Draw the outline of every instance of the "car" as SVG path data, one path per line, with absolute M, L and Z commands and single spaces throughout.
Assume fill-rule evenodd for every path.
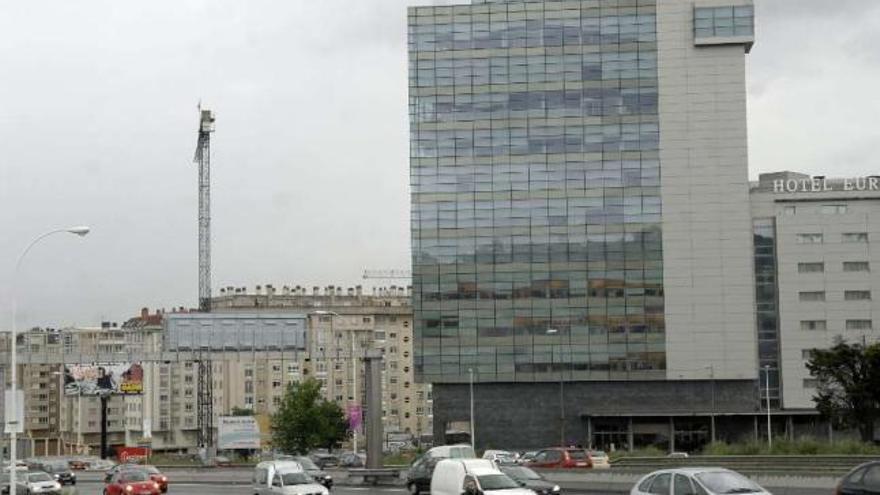
M 150 479 L 158 484 L 161 493 L 167 493 L 168 489 L 169 481 L 168 477 L 159 471 L 156 467 L 149 465 L 127 464 L 119 464 L 109 469 L 105 474 L 105 482 L 109 482 L 109 481 L 115 473 L 122 471 L 142 471 L 146 473 Z
M 71 470 L 86 470 L 89 466 L 88 462 L 82 459 L 72 459 L 67 462 Z
M 339 455 L 339 466 L 346 468 L 363 468 L 365 465 L 365 459 L 363 455 L 352 452 L 347 452 Z
M 339 464 L 339 458 L 333 454 L 325 453 L 314 453 L 309 456 L 316 465 L 321 469 L 325 469 L 329 467 L 337 467 Z
M 53 479 L 53 477 L 47 473 L 39 471 L 16 472 L 16 492 L 22 495 L 60 495 L 62 492 L 62 487 L 60 483 Z M 10 491 L 10 481 L 9 474 L 4 473 L 0 482 L 2 485 L 2 493 L 7 495 Z
M 872 461 L 858 466 L 842 477 L 835 490 L 835 495 L 876 495 L 880 494 L 880 461 Z
M 329 495 L 329 489 L 319 483 L 305 471 L 300 463 L 295 461 L 266 461 L 258 464 L 254 470 L 252 485 L 252 492 L 256 495 Z
M 143 470 L 132 470 L 122 469 L 115 472 L 108 481 L 103 490 L 103 495 L 160 495 L 161 491 L 158 483 L 150 479 L 149 474 Z
M 429 491 L 433 472 L 436 465 L 442 458 L 423 455 L 415 459 L 407 470 L 405 484 L 410 495 L 419 495 L 420 493 Z
M 525 451 L 527 452 L 522 452 L 517 460 L 517 464 L 528 464 L 537 455 L 538 451 Z
M 232 462 L 230 458 L 223 456 L 216 456 L 214 459 L 214 465 L 218 467 L 228 467 L 232 465 Z
M 562 492 L 558 485 L 547 480 L 541 475 L 527 467 L 512 465 L 500 465 L 499 470 L 524 487 L 532 490 L 538 495 L 556 495 Z
M 67 462 L 61 461 L 38 461 L 33 464 L 33 469 L 45 472 L 49 474 L 63 486 L 66 485 L 76 485 L 77 477 L 71 470 Z
M 748 478 L 734 471 L 722 468 L 710 468 L 685 468 L 658 470 L 642 477 L 630 491 L 630 495 L 713 495 L 730 494 L 773 495 Z
M 500 450 L 486 450 L 481 458 L 491 460 L 499 465 L 504 464 L 516 464 L 516 456 L 512 453 L 508 451 Z
M 532 490 L 525 488 L 505 474 L 497 469 L 492 461 L 484 459 L 443 459 L 435 466 L 430 489 L 431 495 L 536 495 Z
M 329 490 L 332 489 L 333 483 L 333 477 L 323 470 L 308 457 L 304 456 L 290 456 L 290 460 L 299 463 L 304 471 Z
M 535 457 L 526 465 L 530 467 L 551 468 L 591 468 L 589 456 L 585 449 L 577 448 L 549 448 L 539 451 Z
M 598 450 L 588 450 L 588 455 L 590 466 L 594 469 L 609 469 L 611 466 L 609 457 L 606 452 Z

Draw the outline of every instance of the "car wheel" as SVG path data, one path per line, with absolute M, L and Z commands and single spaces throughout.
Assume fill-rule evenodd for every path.
M 409 494 L 414 495 L 419 495 L 420 491 L 420 490 L 417 483 L 413 482 L 410 482 L 407 487 Z

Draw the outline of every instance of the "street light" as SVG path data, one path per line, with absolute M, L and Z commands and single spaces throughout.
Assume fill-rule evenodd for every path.
M 768 451 L 772 449 L 772 432 L 771 423 L 770 400 L 770 365 L 763 365 L 766 373 L 765 381 L 766 399 L 767 430 L 768 440 Z
M 560 394 L 559 398 L 560 414 L 560 447 L 565 447 L 565 418 L 564 395 L 564 369 L 562 365 L 562 351 L 560 354 L 560 367 L 559 384 Z M 556 335 L 559 333 L 558 329 L 552 328 L 548 328 L 545 333 L 548 335 Z M 553 360 L 553 348 L 551 345 L 551 369 L 552 371 Z
M 10 435 L 10 480 L 9 491 L 10 495 L 16 495 L 16 472 L 15 467 L 17 460 L 17 428 L 24 426 L 18 424 L 17 385 L 17 300 L 16 296 L 17 282 L 24 259 L 31 249 L 40 241 L 54 234 L 65 233 L 75 234 L 81 237 L 86 235 L 90 232 L 90 228 L 86 226 L 74 226 L 67 228 L 53 230 L 40 235 L 31 241 L 20 255 L 16 263 L 12 279 L 11 302 L 11 311 L 12 315 L 10 360 L 11 374 L 11 396 L 8 410 L 15 416 L 12 420 L 6 417 L 6 427 Z

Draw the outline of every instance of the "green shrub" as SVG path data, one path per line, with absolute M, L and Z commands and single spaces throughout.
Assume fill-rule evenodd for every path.
M 876 455 L 880 454 L 880 446 L 865 443 L 855 440 L 844 440 L 833 442 L 822 441 L 811 437 L 804 437 L 797 440 L 778 439 L 773 442 L 772 449 L 767 449 L 767 442 L 757 442 L 753 441 L 741 443 L 729 444 L 721 442 L 712 443 L 706 446 L 703 451 L 703 455 Z

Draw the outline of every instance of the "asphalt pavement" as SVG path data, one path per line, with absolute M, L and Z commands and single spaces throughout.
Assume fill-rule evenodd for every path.
M 254 495 L 248 485 L 228 485 L 189 483 L 184 483 L 170 486 L 168 495 Z M 406 491 L 400 488 L 384 487 L 334 487 L 331 493 L 333 495 L 405 495 Z M 102 495 L 103 483 L 89 481 L 77 484 L 76 490 L 65 489 L 65 495 Z

